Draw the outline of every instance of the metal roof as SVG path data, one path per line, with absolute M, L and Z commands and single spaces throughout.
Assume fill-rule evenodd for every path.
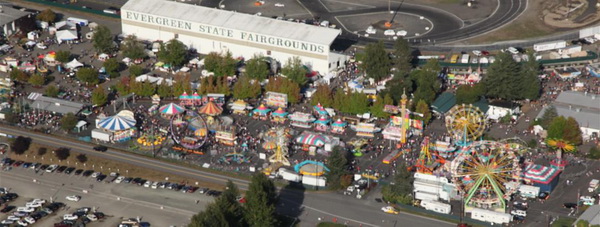
M 52 112 L 64 114 L 69 113 L 73 113 L 75 114 L 82 110 L 85 104 L 49 97 L 42 96 L 37 98 L 31 106 L 31 107 Z
M 585 212 L 573 223 L 577 223 L 580 220 L 584 220 L 588 221 L 591 225 L 596 225 L 594 224 L 600 223 L 600 205 L 593 205 L 586 209 Z
M 0 4 L 0 26 L 10 23 L 13 21 L 17 20 L 30 14 L 32 13 L 24 11 L 12 8 L 11 6 Z
M 577 121 L 581 127 L 596 129 L 600 129 L 600 121 L 597 119 L 600 119 L 600 112 L 571 108 L 560 106 L 555 106 L 556 109 L 559 116 L 569 117 L 573 117 Z
M 259 16 L 217 9 L 176 2 L 161 0 L 129 0 L 126 4 L 122 6 L 121 10 L 125 10 L 176 19 L 232 29 L 300 41 L 329 46 L 341 32 L 340 30 L 299 23 L 280 20 Z
M 565 91 L 560 93 L 555 102 L 565 105 L 571 105 L 575 108 L 576 106 L 581 107 L 593 109 L 600 111 L 600 96 L 598 95 L 581 92 L 571 91 Z

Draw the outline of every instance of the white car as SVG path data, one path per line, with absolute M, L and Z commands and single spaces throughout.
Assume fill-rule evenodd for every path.
M 18 220 L 17 223 L 18 225 L 23 226 L 28 226 L 29 225 L 26 221 L 22 220 Z
M 90 176 L 93 178 L 94 178 L 98 177 L 101 173 L 102 172 L 95 172 Z
M 377 30 L 372 26 L 370 26 L 366 29 L 366 33 L 369 34 L 376 34 Z
M 42 203 L 42 204 L 46 203 L 46 200 L 42 199 L 35 199 L 30 202 L 38 203 Z
M 114 183 L 118 184 L 122 182 L 125 178 L 124 176 L 120 176 L 116 178 L 114 182 Z
M 11 215 L 7 217 L 7 220 L 16 221 L 20 220 L 22 218 L 12 215 Z
M 389 30 L 385 30 L 384 33 L 385 36 L 394 36 L 396 34 L 394 30 L 388 29 Z
M 97 215 L 92 214 L 88 214 L 86 217 L 91 221 L 96 221 L 99 219 L 95 216 Z
M 34 224 L 36 221 L 34 218 L 30 217 L 26 217 L 24 220 L 28 223 L 30 224 Z
M 471 63 L 475 64 L 478 63 L 478 59 L 477 58 L 473 58 L 472 60 L 471 58 Z
M 398 36 L 402 36 L 403 37 L 407 35 L 408 33 L 408 32 L 404 30 L 401 30 L 397 32 L 396 35 Z
M 78 202 L 81 198 L 81 196 L 75 195 L 68 195 L 70 196 L 66 196 L 66 200 L 71 201 Z
M 46 170 L 46 172 L 50 173 L 55 171 L 58 167 L 58 165 L 52 164 L 54 165 L 50 165 Z
M 152 182 L 151 188 L 153 189 L 157 189 L 158 187 L 158 183 L 160 182 L 154 182 L 153 184 Z
M 69 214 L 65 214 L 63 217 L 64 220 L 77 220 L 78 218 L 78 216 L 77 215 Z
M 35 209 L 31 207 L 18 207 L 16 211 L 20 212 L 24 212 L 29 213 L 33 212 Z
M 146 181 L 143 186 L 147 188 L 151 186 L 153 182 L 151 181 Z
M 512 54 L 517 54 L 519 53 L 518 49 L 517 49 L 514 47 L 510 47 L 506 50 Z
M 35 208 L 41 207 L 43 205 L 42 203 L 34 202 L 29 202 L 24 206 L 28 207 Z
M 38 48 L 44 50 L 48 48 L 45 44 L 40 42 L 41 43 L 37 43 L 36 46 Z
M 281 3 L 275 3 L 274 6 L 279 7 L 285 7 L 285 5 Z
M 475 56 L 479 56 L 483 53 L 479 50 L 473 50 L 472 52 Z
M 0 224 L 7 225 L 13 224 L 15 222 L 14 220 L 6 219 L 4 221 L 3 219 L 0 223 Z
M 320 26 L 325 27 L 329 27 L 330 22 L 326 20 L 325 20 L 321 22 L 320 25 Z

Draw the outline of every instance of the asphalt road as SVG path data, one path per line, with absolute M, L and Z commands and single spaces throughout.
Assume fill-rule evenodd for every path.
M 327 192 L 304 192 L 296 190 L 288 190 L 282 189 L 281 201 L 286 205 L 280 207 L 281 212 L 298 217 L 303 225 L 310 226 L 319 222 L 319 218 L 332 221 L 334 217 L 339 222 L 347 222 L 351 226 L 394 226 L 394 223 L 400 223 L 404 226 L 449 226 L 453 224 L 421 216 L 403 213 L 396 215 L 385 214 L 379 210 L 384 204 L 374 202 L 374 198 L 361 200 L 355 199 L 335 193 Z M 231 180 L 242 189 L 247 189 L 248 181 L 185 167 L 140 156 L 133 155 L 109 149 L 107 152 L 96 152 L 91 148 L 95 145 L 64 140 L 48 135 L 35 133 L 22 129 L 0 126 L 0 132 L 15 136 L 24 136 L 32 138 L 34 142 L 50 146 L 63 146 L 88 155 L 101 157 L 159 171 L 178 175 L 198 180 L 224 184 L 227 180 Z

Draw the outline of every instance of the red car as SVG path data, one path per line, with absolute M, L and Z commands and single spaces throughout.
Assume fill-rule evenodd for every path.
M 18 161 L 13 164 L 14 167 L 18 167 L 24 163 L 24 161 Z

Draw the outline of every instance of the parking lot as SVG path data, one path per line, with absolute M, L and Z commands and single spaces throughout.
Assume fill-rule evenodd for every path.
M 173 190 L 140 186 L 129 183 L 114 183 L 98 182 L 96 178 L 79 175 L 54 172 L 50 173 L 43 171 L 35 173 L 34 169 L 19 167 L 0 171 L 0 187 L 10 188 L 10 192 L 18 193 L 20 197 L 7 204 L 12 206 L 21 207 L 34 199 L 43 199 L 49 202 L 59 202 L 66 203 L 65 207 L 37 221 L 36 226 L 51 226 L 63 220 L 64 214 L 71 214 L 81 207 L 88 207 L 106 215 L 106 217 L 95 222 L 91 222 L 88 226 L 115 226 L 125 219 L 138 217 L 152 226 L 184 226 L 188 224 L 191 217 L 205 207 L 209 202 L 213 201 L 213 197 L 202 194 L 198 192 L 192 193 L 185 193 Z M 68 201 L 65 197 L 75 195 L 82 197 L 79 201 Z M 0 214 L 0 220 L 6 219 L 12 211 L 7 214 Z

